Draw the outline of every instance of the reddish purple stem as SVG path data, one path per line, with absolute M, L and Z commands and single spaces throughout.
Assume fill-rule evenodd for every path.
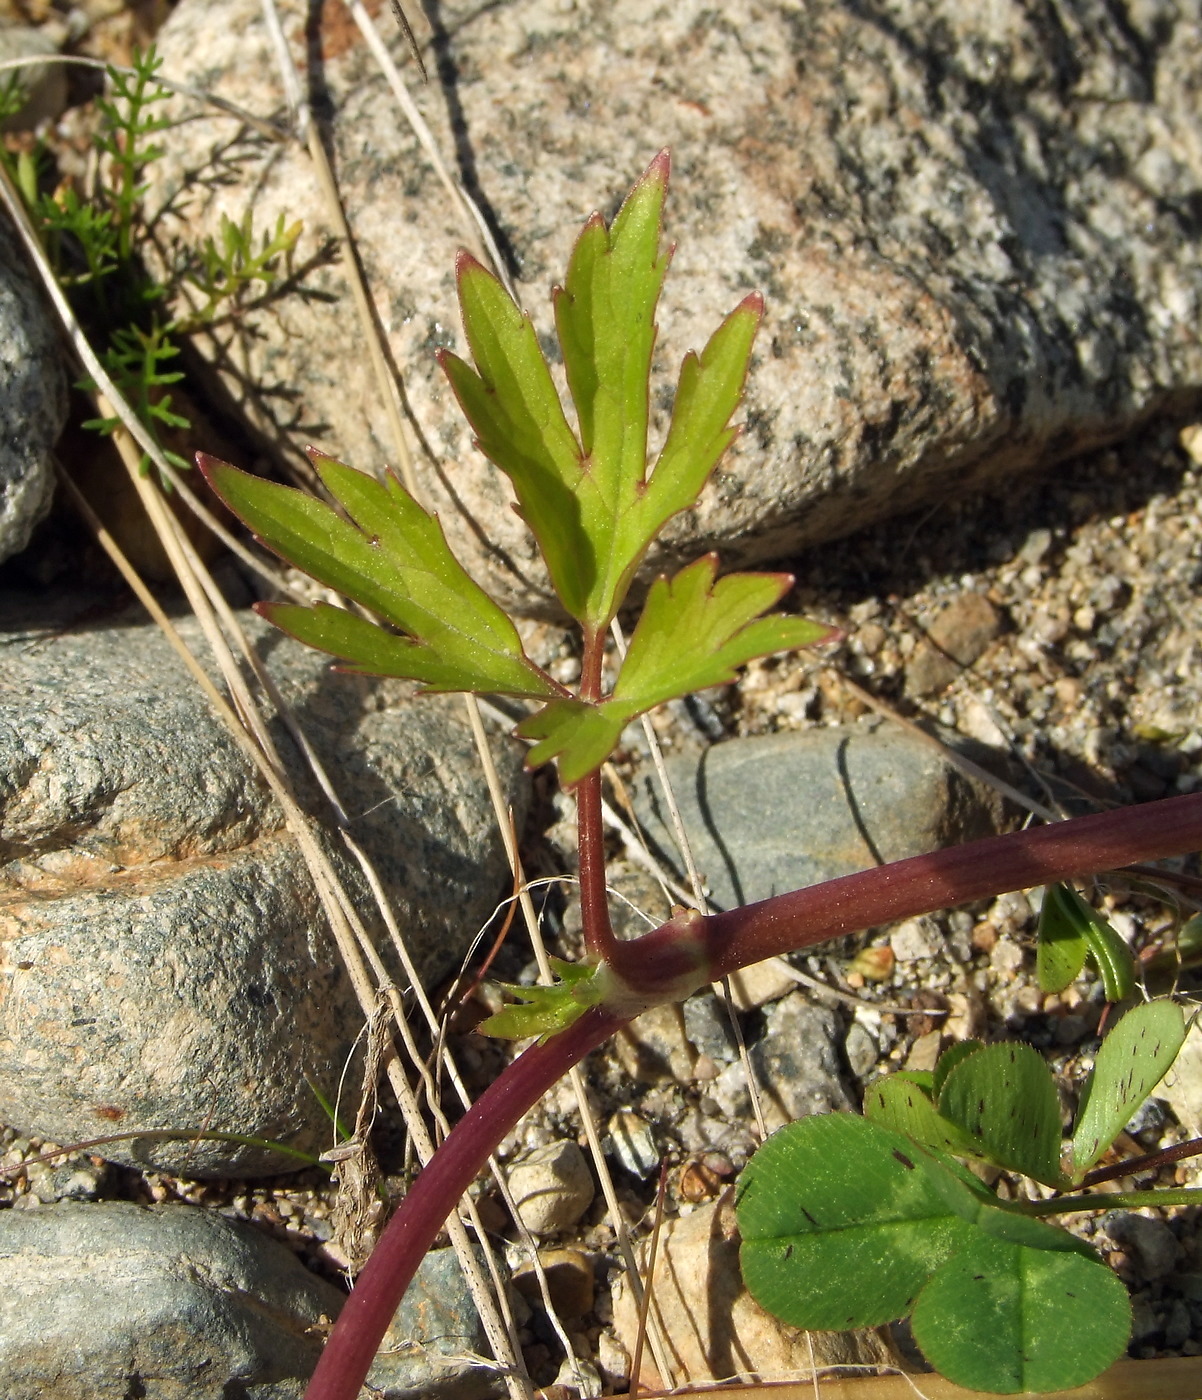
M 568 1070 L 622 1026 L 622 1019 L 598 1007 L 590 1009 L 551 1042 L 528 1049 L 479 1097 L 417 1177 L 362 1270 L 332 1332 L 306 1391 L 306 1400 L 355 1400 L 385 1333 L 416 1270 L 459 1201 L 506 1134 Z
M 1194 794 L 974 842 L 865 871 L 710 917 L 683 915 L 634 941 L 615 945 L 614 969 L 631 989 L 644 990 L 652 1002 L 668 988 L 696 987 L 758 961 L 851 932 L 1012 891 L 1202 849 L 1202 794 Z M 445 1221 L 500 1141 L 551 1086 L 623 1024 L 625 1017 L 596 1006 L 550 1042 L 526 1051 L 481 1095 L 417 1179 L 387 1227 L 340 1315 L 306 1394 L 306 1400 L 354 1400 L 408 1283 Z

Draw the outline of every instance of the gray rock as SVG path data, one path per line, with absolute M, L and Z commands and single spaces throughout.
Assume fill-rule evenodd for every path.
M 1163 1220 L 1142 1216 L 1133 1212 L 1112 1212 L 1105 1216 L 1102 1222 L 1106 1232 L 1115 1243 L 1124 1247 L 1133 1255 L 1143 1277 L 1149 1281 L 1164 1277 L 1174 1269 L 1181 1252 L 1179 1243 L 1173 1232 Z
M 368 1392 L 382 1400 L 478 1400 L 485 1396 L 503 1393 L 495 1373 L 470 1358 L 489 1355 L 486 1336 L 453 1248 L 432 1251 L 426 1255 L 395 1316 L 367 1380 Z
M 47 309 L 26 268 L 25 255 L 6 219 L 0 222 L 0 562 L 22 551 L 29 542 L 34 526 L 48 512 L 54 484 L 50 452 L 64 424 L 67 404 L 66 382 L 58 339 Z
M 684 1001 L 683 1008 L 685 1026 L 689 1041 L 699 1053 L 718 1063 L 727 1063 L 737 1056 L 737 1047 L 728 1009 L 711 991 L 705 990 Z
M 305 1269 L 290 1251 L 252 1228 L 200 1209 L 181 1205 L 143 1207 L 122 1201 L 94 1205 L 66 1204 L 0 1214 L 0 1254 L 5 1284 L 0 1303 L 0 1392 L 9 1400 L 120 1400 L 139 1394 L 158 1400 L 214 1400 L 236 1394 L 250 1400 L 298 1400 L 320 1351 L 319 1318 L 337 1316 L 343 1295 Z
M 964 778 L 935 751 L 894 725 L 857 724 L 728 741 L 697 755 L 670 759 L 669 771 L 698 865 L 706 878 L 714 905 L 724 909 L 994 832 L 1002 820 L 1002 806 L 994 791 Z M 636 808 L 650 843 L 671 864 L 679 864 L 655 778 L 648 764 L 632 785 Z
M 804 1116 L 842 1110 L 855 1110 L 858 1106 L 845 1081 L 839 1050 L 843 1035 L 838 1016 L 828 1008 L 814 1005 L 801 993 L 793 993 L 769 1009 L 765 1035 L 750 1051 L 763 1094 L 764 1115 L 770 1131 Z
M 339 962 L 305 864 L 275 805 L 156 628 L 139 624 L 73 631 L 32 642 L 10 633 L 0 703 L 0 1050 L 7 1068 L 0 1085 L 0 1120 L 65 1144 L 119 1131 L 208 1128 L 257 1136 L 320 1152 L 329 1143 L 330 1126 L 305 1077 L 332 1095 L 363 1019 Z M 251 616 L 248 626 L 342 794 L 355 833 L 376 864 L 419 967 L 436 978 L 457 964 L 503 885 L 504 858 L 470 733 L 454 699 L 415 696 L 409 686 L 333 675 L 324 658 L 293 643 Z M 213 1142 L 141 1140 L 104 1149 L 113 1157 L 194 1175 L 235 1175 L 284 1169 L 285 1159 L 261 1149 Z M 504 784 L 520 813 L 526 790 L 515 745 L 496 744 Z M 375 907 L 348 859 L 333 852 L 362 911 Z
M 1049 8 L 1035 0 L 964 6 L 956 0 L 773 0 L 705 6 L 601 0 L 508 0 L 487 6 L 452 0 L 431 11 L 433 83 L 412 92 L 442 149 L 495 223 L 541 333 L 552 326 L 547 294 L 588 211 L 612 208 L 661 145 L 673 146 L 677 167 L 666 232 L 679 246 L 667 287 L 655 368 L 653 437 L 662 432 L 677 364 L 752 286 L 769 300 L 743 416 L 748 428 L 695 509 L 670 527 L 667 556 L 719 546 L 727 566 L 778 557 L 908 507 L 1016 474 L 1129 432 L 1150 414 L 1192 401 L 1202 381 L 1202 266 L 1194 255 L 1195 203 L 1202 180 L 1202 117 L 1195 102 L 1202 27 L 1199 0 L 1118 10 L 1103 0 Z M 547 605 L 529 540 L 495 472 L 478 456 L 431 355 L 436 346 L 463 346 L 450 269 L 465 232 L 353 28 L 326 28 L 318 85 L 345 205 L 421 438 L 420 475 L 459 553 L 499 593 L 533 610 Z M 325 263 L 306 274 L 310 297 L 286 296 L 219 332 L 209 363 L 227 366 L 224 388 L 270 440 L 294 454 L 309 437 L 369 470 L 393 456 L 340 266 Z M 157 227 L 192 243 L 253 204 L 262 228 L 281 215 L 307 223 L 299 262 L 316 255 L 330 233 L 306 152 L 270 145 L 224 116 L 192 109 L 156 173 L 155 205 L 177 201 L 172 221 Z M 256 0 L 182 0 L 158 38 L 167 72 L 269 113 L 283 101 Z M 314 51 L 306 4 L 281 6 L 298 61 Z M 385 23 L 403 65 L 402 39 Z
M 657 1145 L 652 1125 L 641 1115 L 631 1109 L 619 1109 L 609 1118 L 606 1129 L 613 1157 L 624 1170 L 642 1179 L 646 1178 L 656 1171 L 661 1161 L 661 1153 Z
M 340 1311 L 345 1295 L 304 1268 L 291 1251 L 250 1226 L 198 1208 L 175 1204 L 145 1207 L 124 1201 L 90 1205 L 69 1204 L 0 1213 L 0 1250 L 5 1286 L 0 1302 L 0 1393 L 8 1400 L 125 1400 L 134 1394 L 156 1400 L 299 1400 L 319 1354 L 323 1331 Z M 382 1400 L 476 1400 L 493 1390 L 487 1373 L 459 1358 L 484 1346 L 481 1328 L 450 1249 L 428 1254 L 392 1326 L 368 1380 Z
M 534 1149 L 509 1169 L 509 1185 L 520 1215 L 527 1228 L 536 1235 L 551 1235 L 574 1226 L 591 1204 L 595 1193 L 593 1180 L 582 1151 L 573 1140 L 559 1140 Z
M 928 916 L 907 919 L 893 929 L 889 940 L 892 951 L 899 962 L 906 962 L 936 957 L 945 949 L 945 939 L 938 921 Z
M 43 62 L 16 70 L 0 71 L 0 86 L 15 73 L 24 91 L 24 105 L 20 111 L 0 124 L 0 130 L 33 130 L 40 122 L 56 120 L 66 108 L 68 94 L 66 68 L 60 63 Z M 58 52 L 58 47 L 48 33 L 41 29 L 0 21 L 0 60 L 48 57 Z
M 847 1032 L 844 1042 L 844 1052 L 851 1072 L 859 1080 L 863 1081 L 875 1067 L 880 1051 L 876 1041 L 869 1030 L 858 1021 L 853 1021 Z

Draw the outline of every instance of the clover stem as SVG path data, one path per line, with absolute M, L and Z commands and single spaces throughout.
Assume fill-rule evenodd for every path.
M 606 883 L 600 771 L 594 771 L 580 780 L 576 787 L 581 918 L 585 945 L 588 955 L 602 962 L 611 962 L 616 943 L 610 919 Z M 588 629 L 585 633 L 579 698 L 594 703 L 600 700 L 605 631 Z
M 1080 1181 L 1082 1188 L 1089 1188 L 1107 1181 L 1118 1180 L 1130 1175 L 1157 1170 L 1164 1166 L 1202 1155 L 1202 1137 L 1191 1140 L 1091 1171 Z

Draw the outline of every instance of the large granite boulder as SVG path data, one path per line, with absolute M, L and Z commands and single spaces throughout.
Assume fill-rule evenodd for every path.
M 137 1129 L 178 1130 L 178 1141 L 138 1140 L 104 1149 L 107 1155 L 196 1176 L 281 1171 L 295 1162 L 251 1145 L 188 1140 L 188 1130 L 209 1129 L 270 1139 L 313 1152 L 330 1146 L 332 1129 L 312 1086 L 333 1097 L 364 1019 L 340 964 L 311 877 L 277 806 L 155 626 L 134 620 L 92 628 L 9 632 L 0 702 L 0 1121 L 64 1144 Z M 504 886 L 505 859 L 468 725 L 456 698 L 416 696 L 408 685 L 331 674 L 327 659 L 294 643 L 252 615 L 245 622 L 339 791 L 354 834 L 374 862 L 419 969 L 436 979 L 457 966 Z M 518 745 L 496 741 L 503 780 L 518 813 L 527 800 Z M 373 901 L 349 856 L 330 845 L 359 909 L 372 921 Z M 280 724 L 275 735 L 314 811 L 320 802 Z M 187 620 L 180 629 L 196 644 L 199 630 Z
M 589 210 L 609 211 L 658 149 L 670 144 L 676 158 L 666 235 L 680 245 L 667 283 L 655 369 L 653 434 L 662 433 L 678 362 L 751 287 L 763 289 L 768 303 L 743 414 L 747 429 L 694 510 L 671 525 L 662 559 L 716 546 L 729 566 L 778 557 L 932 498 L 1012 476 L 1129 432 L 1150 415 L 1186 405 L 1202 384 L 1202 265 L 1197 256 L 1202 124 L 1196 98 L 1202 31 L 1199 0 L 1114 7 L 1100 0 L 1066 6 L 1011 0 L 976 7 L 947 0 L 735 0 L 724 6 L 615 0 L 506 0 L 485 7 L 454 0 L 429 7 L 424 39 L 433 81 L 413 94 L 455 172 L 478 198 L 541 332 L 551 329 L 548 293 Z M 534 612 L 548 607 L 542 572 L 500 476 L 478 454 L 432 356 L 439 345 L 462 346 L 451 270 L 465 237 L 444 191 L 345 11 L 284 0 L 284 25 L 329 147 L 379 320 L 404 379 L 420 480 L 461 556 L 499 594 Z M 323 256 L 331 230 L 306 151 L 271 143 L 228 116 L 186 107 L 192 120 L 173 134 L 151 201 L 168 209 L 157 230 L 191 244 L 253 205 L 260 229 L 282 214 L 306 221 L 294 282 L 262 308 L 215 331 L 207 351 L 226 394 L 285 456 L 311 440 L 370 470 L 394 456 L 340 262 Z M 271 115 L 283 97 L 256 0 L 181 0 L 159 38 L 167 73 Z M 381 14 L 400 63 L 408 60 L 386 12 Z

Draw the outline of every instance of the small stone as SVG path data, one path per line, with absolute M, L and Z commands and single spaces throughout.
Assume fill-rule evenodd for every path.
M 760 1087 L 765 1119 L 770 1131 L 796 1119 L 812 1114 L 854 1109 L 856 1104 L 844 1081 L 839 1049 L 843 1038 L 837 1015 L 827 1008 L 810 1003 L 802 993 L 794 993 L 772 1007 L 767 1017 L 765 1033 L 752 1049 L 751 1056 Z M 742 1114 L 747 1113 L 746 1105 L 738 1105 Z
M 1179 435 L 1179 442 L 1182 448 L 1196 465 L 1202 465 L 1202 424 L 1190 424 L 1181 429 Z
M 533 1150 L 526 1157 L 509 1168 L 509 1186 L 524 1224 L 535 1235 L 551 1235 L 570 1228 L 580 1219 L 592 1203 L 595 1191 L 593 1180 L 583 1153 L 573 1140 L 559 1140 Z
M 1181 1125 L 1191 1137 L 1202 1137 L 1202 1026 L 1194 1021 L 1170 1070 L 1156 1090 L 1157 1097 L 1167 1103 Z
M 891 946 L 878 944 L 865 947 L 858 952 L 849 965 L 848 982 L 854 977 L 874 983 L 887 981 L 892 975 L 896 959 Z
M 930 695 L 945 688 L 965 668 L 973 664 L 1001 631 L 1001 618 L 996 608 L 980 593 L 966 593 L 953 600 L 938 615 L 905 667 L 905 690 L 908 695 L 916 697 Z
M 615 1389 L 629 1378 L 630 1357 L 625 1348 L 609 1330 L 605 1329 L 601 1332 L 597 1346 L 598 1362 L 603 1376 Z
M 927 915 L 907 920 L 896 927 L 890 935 L 890 946 L 898 961 L 905 962 L 937 957 L 945 949 L 945 939 L 938 921 Z
M 564 1321 L 575 1320 L 591 1312 L 594 1301 L 594 1271 L 590 1257 L 578 1248 L 539 1250 L 539 1259 L 544 1271 L 553 1307 Z M 513 1272 L 513 1285 L 529 1300 L 540 1306 L 542 1297 L 537 1274 L 531 1263 Z
M 681 1200 L 693 1204 L 713 1199 L 722 1188 L 723 1177 L 716 1172 L 704 1161 L 693 1160 L 687 1163 L 681 1170 L 677 1184 L 677 1192 Z
M 1012 980 L 1022 966 L 1024 958 L 1023 949 L 1008 938 L 999 938 L 990 954 L 990 966 L 1003 980 Z
M 741 969 L 730 975 L 729 982 L 734 1005 L 741 1011 L 756 1009 L 778 1000 L 797 988 L 797 979 L 791 976 L 782 959 L 773 957 Z
M 975 926 L 972 931 L 970 941 L 973 948 L 980 952 L 991 953 L 998 941 L 999 936 L 997 928 L 991 923 L 987 921 L 983 921 Z
M 720 1199 L 666 1223 L 660 1232 L 655 1271 L 649 1285 L 666 1334 L 671 1338 L 676 1385 L 698 1385 L 718 1381 L 808 1374 L 814 1359 L 820 1365 L 886 1363 L 893 1359 L 875 1332 L 807 1334 L 778 1320 L 758 1305 L 743 1284 L 739 1263 L 739 1242 L 731 1192 Z M 638 1329 L 638 1309 L 623 1277 L 615 1288 L 614 1325 L 618 1340 L 628 1354 L 633 1350 Z M 644 1349 L 641 1375 L 644 1383 L 660 1385 L 648 1349 Z
M 552 1390 L 561 1390 L 564 1400 L 599 1400 L 604 1390 L 601 1377 L 597 1369 L 588 1361 L 574 1355 L 563 1359 Z M 553 1396 L 544 1391 L 547 1400 L 553 1400 Z
M 696 1053 L 688 1037 L 683 1010 L 678 1004 L 673 1003 L 654 1006 L 620 1031 L 615 1039 L 616 1054 L 623 1071 L 638 1084 L 653 1084 L 666 1081 L 686 1083 L 692 1080 Z
M 613 1152 L 621 1166 L 627 1171 L 641 1178 L 646 1178 L 658 1169 L 661 1157 L 651 1126 L 643 1117 L 631 1109 L 622 1109 L 612 1115 L 607 1125 L 607 1131 L 612 1142 Z
M 1144 1216 L 1133 1212 L 1114 1212 L 1104 1216 L 1102 1224 L 1108 1236 L 1127 1251 L 1137 1264 L 1143 1277 L 1149 1281 L 1162 1278 L 1175 1268 L 1180 1252 L 1179 1242 L 1167 1224 L 1162 1220 Z
M 852 1073 L 862 1082 L 875 1067 L 879 1054 L 879 1047 L 870 1032 L 858 1021 L 853 1021 L 844 1042 L 844 1050 Z
M 941 1031 L 933 1030 L 917 1038 L 911 1047 L 904 1066 L 907 1071 L 916 1072 L 926 1072 L 933 1071 L 938 1061 L 942 1046 L 943 1036 Z
M 694 1078 L 713 1077 L 719 1072 L 717 1066 L 727 1064 L 738 1055 L 737 1046 L 731 1023 L 731 1013 L 726 1003 L 708 989 L 687 999 L 683 1005 L 686 1031 L 690 1042 L 700 1055 L 693 1068 Z M 708 1060 L 713 1067 L 712 1073 L 702 1074 L 702 1059 Z

